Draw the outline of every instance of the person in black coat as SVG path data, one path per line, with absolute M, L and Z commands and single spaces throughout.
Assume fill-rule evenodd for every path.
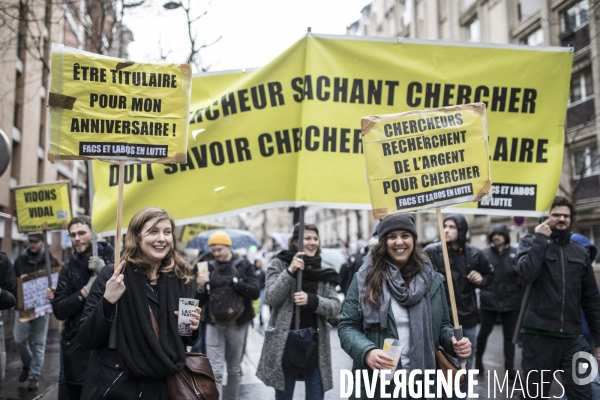
M 494 277 L 494 272 L 493 268 L 481 250 L 467 243 L 468 224 L 464 216 L 457 214 L 450 214 L 444 218 L 443 222 L 445 238 L 448 249 L 448 254 L 452 276 L 459 322 L 463 329 L 463 335 L 469 338 L 473 346 L 473 352 L 466 362 L 467 369 L 473 368 L 476 349 L 476 330 L 479 319 L 479 311 L 477 303 L 477 297 L 475 289 L 484 289 L 492 284 Z M 442 251 L 441 242 L 428 245 L 424 250 L 439 273 L 443 275 L 445 284 L 446 294 L 450 303 L 446 277 L 446 271 Z
M 50 318 L 50 314 L 48 313 L 38 316 L 31 320 L 21 322 L 19 318 L 20 313 L 16 310 L 15 315 L 15 323 L 13 329 L 13 336 L 18 347 L 23 368 L 18 379 L 20 383 L 29 380 L 28 390 L 36 390 L 39 385 L 39 378 L 44 361 L 46 341 Z M 30 233 L 28 236 L 28 247 L 16 260 L 14 266 L 16 277 L 24 277 L 37 271 L 46 269 L 46 265 L 45 248 L 42 233 Z M 50 254 L 50 266 L 53 267 L 58 265 L 56 258 Z
M 196 296 L 204 310 L 204 314 L 208 323 L 206 334 L 206 349 L 215 375 L 217 387 L 221 395 L 221 399 L 237 399 L 241 380 L 241 366 L 248 328 L 255 315 L 252 305 L 252 301 L 258 299 L 260 292 L 260 287 L 255 268 L 247 259 L 235 258 L 231 250 L 232 242 L 228 234 L 222 231 L 217 231 L 210 236 L 208 243 L 214 256 L 215 260 L 209 262 L 209 276 L 197 275 L 198 290 Z M 222 320 L 213 311 L 218 312 L 218 292 L 227 294 L 229 298 L 236 298 L 238 306 L 243 301 L 243 311 L 234 319 Z M 222 387 L 223 369 L 227 363 L 227 395 L 223 394 Z
M 140 399 L 165 400 L 169 398 L 167 378 L 180 372 L 186 364 L 186 346 L 190 346 L 197 340 L 200 311 L 198 306 L 190 319 L 192 336 L 180 336 L 178 330 L 178 317 L 179 299 L 192 297 L 188 264 L 178 251 L 177 242 L 173 236 L 175 224 L 172 218 L 162 209 L 150 207 L 139 211 L 133 216 L 125 236 L 122 260 L 116 268 L 109 264 L 103 269 L 91 288 L 80 322 L 78 337 L 82 347 L 93 352 L 84 382 L 82 398 L 87 400 L 106 399 Z M 115 348 L 109 345 L 111 327 L 116 323 Z M 157 324 L 158 336 L 154 329 L 153 324 Z
M 80 399 L 83 382 L 91 353 L 81 347 L 77 335 L 80 318 L 93 283 L 104 265 L 114 263 L 114 249 L 109 243 L 97 242 L 98 257 L 93 257 L 91 221 L 89 217 L 81 216 L 72 219 L 68 224 L 68 228 L 73 250 L 71 257 L 64 265 L 59 275 L 57 286 L 55 290 L 47 289 L 47 297 L 52 299 L 52 308 L 56 318 L 65 322 L 61 335 L 61 371 L 64 376 L 64 383 L 59 379 L 59 400 L 65 399 L 74 400 Z M 69 396 L 65 396 L 63 385 Z
M 14 267 L 5 253 L 0 252 L 0 310 L 8 310 L 16 305 L 16 281 Z
M 481 325 L 477 338 L 476 367 L 482 375 L 485 371 L 482 359 L 486 348 L 487 340 L 493 329 L 495 320 L 498 315 L 502 318 L 503 336 L 504 365 L 510 380 L 514 379 L 516 375 L 514 368 L 514 362 L 515 346 L 512 342 L 520 307 L 520 282 L 516 270 L 516 261 L 517 249 L 510 246 L 510 237 L 507 227 L 503 224 L 496 224 L 492 227 L 488 237 L 490 244 L 483 251 L 486 257 L 494 267 L 494 281 L 490 287 L 482 289 L 480 294 Z
M 591 262 L 584 247 L 571 241 L 571 226 L 576 216 L 573 204 L 565 197 L 557 196 L 551 205 L 548 218 L 536 226 L 534 235 L 528 235 L 519 242 L 517 260 L 517 273 L 524 283 L 531 286 L 530 293 L 520 329 L 522 345 L 522 368 L 527 377 L 527 390 L 523 392 L 539 393 L 539 398 L 549 398 L 550 385 L 542 382 L 557 371 L 561 370 L 562 385 L 569 400 L 585 400 L 593 398 L 590 382 L 577 375 L 576 371 L 584 371 L 594 359 L 589 352 L 589 345 L 582 335 L 582 324 L 579 311 L 582 309 L 589 326 L 596 348 L 596 360 L 600 360 L 600 298 Z

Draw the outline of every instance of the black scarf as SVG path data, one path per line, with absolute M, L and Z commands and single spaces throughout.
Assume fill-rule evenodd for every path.
M 334 284 L 335 285 L 339 285 L 341 281 L 339 274 L 333 268 L 321 268 L 321 257 L 318 256 L 312 257 L 303 256 L 305 267 L 303 274 L 303 280 L 306 279 L 314 281 L 322 281 Z M 292 261 L 296 253 L 295 251 L 286 250 L 282 250 L 276 257 L 289 265 Z
M 137 268 L 129 263 L 124 270 L 126 289 L 118 303 L 117 342 L 119 357 L 125 373 L 140 378 L 163 378 L 173 375 L 182 370 L 186 362 L 185 353 L 185 348 L 177 330 L 177 317 L 173 312 L 178 310 L 180 297 L 187 297 L 184 282 L 175 276 L 170 276 L 160 273 L 157 284 L 160 309 L 157 321 L 159 327 L 160 341 L 156 336 L 151 322 L 149 302 L 146 292 L 147 277 L 142 268 Z

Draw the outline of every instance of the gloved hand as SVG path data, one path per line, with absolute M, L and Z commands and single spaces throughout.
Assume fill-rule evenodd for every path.
M 105 263 L 103 259 L 99 257 L 97 257 L 91 256 L 90 258 L 89 256 L 88 268 L 93 271 L 96 275 L 99 274 L 102 269 L 105 265 Z
M 91 276 L 88 282 L 84 287 L 84 291 L 85 289 L 89 296 L 90 291 L 91 293 L 91 288 L 94 282 L 97 277 L 97 274 L 95 274 Z

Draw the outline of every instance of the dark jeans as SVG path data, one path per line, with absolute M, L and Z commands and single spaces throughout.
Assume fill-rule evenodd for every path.
M 305 400 L 323 400 L 324 396 L 319 368 L 317 365 L 313 370 L 303 373 L 305 384 Z M 276 390 L 276 400 L 292 400 L 296 382 L 299 376 L 299 372 L 282 366 L 284 375 L 284 391 Z M 291 334 L 294 334 L 301 339 L 308 341 L 314 340 L 314 328 L 307 328 L 295 331 L 290 331 Z
M 515 346 L 512 342 L 513 335 L 518 318 L 519 310 L 505 312 L 501 312 L 481 310 L 481 326 L 477 337 L 476 356 L 476 367 L 481 365 L 488 338 L 493 329 L 495 320 L 498 314 L 502 317 L 503 336 L 504 358 L 504 365 L 506 370 L 514 369 L 514 364 Z M 480 371 L 481 374 L 486 371 Z
M 81 400 L 82 388 L 84 388 L 80 385 L 76 385 L 66 384 L 67 390 L 68 388 L 69 398 L 71 400 Z
M 549 336 L 522 333 L 523 354 L 522 365 L 525 377 L 532 371 L 527 380 L 527 389 L 523 399 L 535 399 L 548 398 L 554 371 L 561 370 L 562 384 L 569 400 L 588 400 L 592 398 L 591 384 L 581 385 L 576 384 L 573 379 L 573 368 L 578 366 L 582 359 L 573 360 L 573 355 L 578 352 L 584 352 L 589 353 L 589 345 L 583 337 L 569 338 L 560 338 Z M 542 376 L 541 370 L 545 370 Z M 572 361 L 576 361 L 576 366 Z
M 308 373 L 304 373 L 305 387 L 305 400 L 324 400 L 324 395 L 319 368 L 317 367 Z M 283 391 L 276 390 L 276 400 L 292 400 L 294 396 L 293 397 L 296 381 L 298 380 L 299 372 L 283 367 L 285 386 L 285 390 Z
M 65 380 L 64 372 L 63 353 L 63 348 L 61 344 L 60 349 L 60 368 L 58 386 L 59 386 L 58 399 L 59 400 L 70 400 L 69 395 L 69 394 Z

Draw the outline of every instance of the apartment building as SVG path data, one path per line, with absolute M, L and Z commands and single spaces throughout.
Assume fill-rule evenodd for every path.
M 14 195 L 11 189 L 18 186 L 63 180 L 71 181 L 72 193 L 71 200 L 73 215 L 80 215 L 88 210 L 86 167 L 83 161 L 62 161 L 52 164 L 46 158 L 49 117 L 47 102 L 50 80 L 51 43 L 61 43 L 74 48 L 116 56 L 123 55 L 128 42 L 132 40 L 131 33 L 121 27 L 116 18 L 116 12 L 110 0 L 77 0 L 71 1 L 41 0 L 8 0 L 1 3 L 0 47 L 0 129 L 8 137 L 12 151 L 10 164 L 0 178 L 0 249 L 14 259 L 22 248 L 25 235 L 20 235 L 16 227 Z M 51 252 L 61 260 L 63 248 L 68 242 L 60 232 L 54 232 L 51 238 Z
M 478 42 L 502 44 L 519 44 L 531 46 L 568 46 L 574 48 L 574 58 L 569 101 L 565 129 L 565 148 L 561 181 L 559 192 L 574 199 L 579 215 L 575 229 L 590 238 L 596 245 L 600 247 L 600 159 L 598 155 L 598 143 L 600 131 L 596 117 L 599 113 L 599 104 L 595 100 L 595 93 L 600 93 L 598 19 L 594 5 L 585 0 L 374 0 L 363 8 L 360 19 L 347 26 L 347 34 L 354 35 L 414 38 L 433 40 Z M 491 223 L 502 222 L 510 225 L 511 221 L 504 217 L 482 216 L 470 217 L 472 242 L 477 245 L 485 244 L 485 235 Z M 437 223 L 432 216 L 425 214 L 418 225 L 424 234 L 423 238 L 429 241 L 436 235 Z M 527 218 L 530 232 L 537 223 L 536 218 Z M 515 230 L 513 239 L 517 239 L 520 232 Z

